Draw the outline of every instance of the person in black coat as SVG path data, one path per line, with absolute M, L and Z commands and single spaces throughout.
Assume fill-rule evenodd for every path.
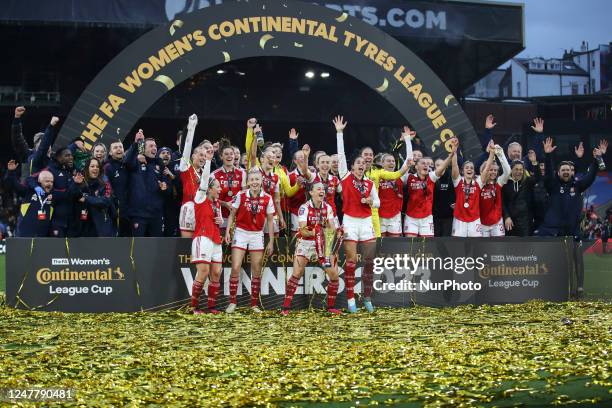
M 54 202 L 53 204 L 54 212 L 51 222 L 50 236 L 60 238 L 72 235 L 70 228 L 70 223 L 73 211 L 73 203 L 74 199 L 71 187 L 74 180 L 73 159 L 72 153 L 68 147 L 58 148 L 45 171 L 52 172 L 54 184 L 52 193 Z M 36 190 L 38 186 L 38 174 L 34 174 L 26 180 L 27 185 L 32 189 Z
M 17 163 L 12 159 L 8 164 L 8 171 L 6 175 L 6 180 L 7 186 L 13 190 L 22 200 L 19 213 L 16 232 L 16 237 L 48 237 L 50 226 L 53 214 L 52 203 L 52 193 L 54 182 L 52 173 L 48 171 L 41 171 L 37 176 L 36 189 L 24 185 L 20 183 L 17 173 Z
M 181 205 L 182 189 L 181 178 L 177 175 L 180 174 L 176 169 L 176 163 L 172 161 L 173 155 L 172 149 L 163 146 L 158 153 L 158 163 L 162 168 L 162 174 L 167 178 L 169 194 L 164 195 L 164 220 L 163 235 L 167 237 L 176 237 L 180 236 L 179 225 L 179 217 Z
M 23 170 L 23 176 L 26 177 L 38 172 L 49 164 L 51 152 L 51 148 L 57 135 L 57 125 L 59 118 L 53 117 L 44 133 L 40 132 L 34 135 L 34 148 L 30 149 L 23 135 L 22 124 L 21 118 L 26 109 L 23 107 L 16 107 L 15 114 L 11 129 L 11 141 L 17 158 L 20 163 L 25 163 Z
M 508 236 L 519 236 L 523 237 L 530 236 L 532 231 L 534 216 L 534 188 L 536 184 L 540 179 L 539 172 L 531 175 L 526 172 L 524 163 L 520 160 L 516 160 L 511 163 L 511 172 L 509 180 L 502 188 L 502 209 L 505 229 Z
M 110 143 L 110 149 L 109 158 L 104 167 L 104 174 L 107 180 L 111 185 L 113 193 L 115 212 L 115 224 L 119 236 L 124 237 L 131 236 L 131 227 L 128 215 L 128 198 L 129 174 L 124 161 L 125 154 L 123 144 L 120 140 Z
M 129 174 L 129 203 L 128 214 L 131 223 L 133 236 L 138 237 L 163 237 L 163 223 L 164 197 L 170 193 L 167 179 L 157 160 L 157 146 L 154 139 L 145 139 L 141 129 L 135 137 L 135 144 L 142 143 L 143 147 L 141 154 L 137 146 L 133 146 L 129 149 L 124 161 Z
M 597 163 L 592 163 L 589 167 L 588 171 L 584 178 L 577 180 L 575 176 L 573 162 L 561 162 L 558 167 L 557 174 L 554 173 L 554 165 L 551 153 L 556 149 L 551 138 L 547 138 L 544 147 L 546 160 L 545 175 L 545 185 L 550 196 L 549 205 L 544 220 L 538 230 L 537 236 L 579 236 L 579 221 L 583 205 L 583 193 L 594 183 L 597 172 Z M 602 155 L 601 148 L 594 148 L 593 157 L 598 157 Z
M 542 223 L 535 232 L 537 236 L 572 236 L 577 243 L 575 250 L 575 267 L 577 280 L 576 295 L 581 296 L 583 292 L 584 274 L 584 269 L 579 227 L 579 223 L 584 199 L 583 194 L 594 182 L 597 174 L 597 163 L 593 162 L 589 167 L 586 175 L 580 180 L 575 179 L 574 164 L 570 162 L 561 162 L 558 167 L 556 175 L 554 171 L 552 152 L 556 149 L 551 138 L 547 138 L 543 145 L 546 159 L 545 172 L 545 185 L 550 197 L 548 209 Z M 607 151 L 607 142 L 603 141 L 593 151 L 594 158 L 601 157 Z
M 451 236 L 452 232 L 453 215 L 455 202 L 455 193 L 450 169 L 447 169 L 442 176 L 436 181 L 434 189 L 434 196 L 432 212 L 434 221 L 434 236 L 439 237 L 446 237 Z M 435 162 L 436 169 L 443 165 L 444 159 L 437 159 Z
M 73 188 L 76 190 L 74 194 L 76 202 L 74 216 L 75 217 L 74 224 L 80 232 L 80 236 L 89 237 L 111 237 L 116 236 L 116 230 L 114 220 L 114 215 L 115 211 L 111 186 L 107 179 L 102 175 L 102 166 L 100 161 L 95 158 L 91 158 L 84 163 L 83 176 L 78 178 L 79 183 L 74 183 Z

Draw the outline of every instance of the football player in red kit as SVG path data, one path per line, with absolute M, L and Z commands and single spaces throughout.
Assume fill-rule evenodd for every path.
M 188 131 L 184 148 L 179 167 L 183 191 L 182 204 L 179 217 L 179 226 L 182 238 L 192 238 L 195 227 L 194 198 L 199 187 L 202 171 L 206 158 L 206 152 L 204 148 L 198 147 L 192 151 L 192 147 L 195 129 L 198 122 L 197 116 L 194 114 L 189 118 Z
M 315 182 L 310 185 L 309 200 L 299 208 L 298 215 L 299 228 L 293 267 L 293 272 L 287 283 L 285 297 L 281 314 L 288 315 L 291 303 L 299 282 L 309 261 L 317 260 L 318 255 L 316 249 L 316 234 L 322 235 L 322 229 L 329 228 L 337 229 L 332 208 L 325 200 L 326 195 L 323 183 Z M 330 282 L 327 287 L 327 311 L 333 314 L 341 314 L 339 310 L 335 308 L 335 301 L 339 285 L 337 263 L 331 258 L 331 267 L 324 268 Z M 343 234 L 339 229 L 337 234 Z
M 222 266 L 222 242 L 219 228 L 223 221 L 221 215 L 221 207 L 219 203 L 220 185 L 218 180 L 209 177 L 211 161 L 207 160 L 202 173 L 198 190 L 194 198 L 195 226 L 191 252 L 191 262 L 196 264 L 197 272 L 192 288 L 191 304 L 194 314 L 204 313 L 199 307 L 199 298 L 204 287 L 205 280 L 209 277 L 207 312 L 217 314 L 216 303 L 220 286 L 220 278 Z
M 464 162 L 463 167 L 463 177 L 461 176 L 458 165 L 457 155 L 453 155 L 452 160 L 452 175 L 456 198 L 452 231 L 452 236 L 459 237 L 482 237 L 480 217 L 480 195 L 483 183 L 480 176 L 476 176 L 473 162 L 469 161 Z M 488 174 L 489 168 L 493 161 L 494 155 L 490 155 L 485 164 L 484 173 Z M 486 149 L 490 151 L 495 148 L 492 141 Z
M 230 227 L 235 220 L 234 236 L 232 241 L 230 228 L 226 229 L 225 239 L 226 243 L 231 245 L 232 249 L 231 253 L 232 261 L 230 281 L 230 302 L 226 310 L 227 314 L 235 311 L 237 303 L 237 291 L 239 283 L 239 276 L 242 263 L 247 250 L 250 256 L 251 276 L 251 309 L 256 312 L 262 312 L 258 306 L 259 290 L 260 290 L 264 247 L 264 224 L 266 224 L 270 238 L 265 249 L 268 256 L 272 255 L 274 243 L 274 228 L 272 219 L 275 211 L 272 197 L 262 190 L 262 173 L 256 168 L 249 171 L 247 179 L 248 189 L 240 192 L 234 198 L 228 221 Z
M 499 169 L 497 164 L 494 160 L 489 167 L 488 173 L 484 173 L 485 163 L 481 164 L 481 177 L 483 184 L 480 195 L 480 214 L 482 237 L 494 237 L 505 236 L 505 232 L 504 223 L 502 215 L 502 187 L 506 184 L 509 179 L 511 171 L 510 167 L 502 148 L 496 144 L 494 149 L 489 152 L 490 155 L 495 155 L 502 165 L 503 171 L 502 175 L 498 177 Z
M 456 153 L 459 144 L 457 139 L 453 139 L 451 143 L 451 151 L 440 167 L 433 171 L 430 168 L 430 159 L 423 157 L 416 160 L 415 165 L 416 174 L 412 174 L 408 173 L 403 176 L 403 181 L 406 183 L 408 191 L 408 199 L 405 210 L 406 216 L 404 222 L 404 232 L 406 236 L 434 237 L 434 226 L 432 213 L 434 190 L 436 181 L 443 175 Z M 408 158 L 412 158 L 412 149 L 410 148 Z M 411 145 L 411 141 L 407 140 L 407 146 Z
M 390 179 L 383 177 L 378 177 L 378 193 L 380 201 L 380 207 L 378 211 L 380 231 L 382 237 L 397 237 L 401 236 L 402 230 L 401 213 L 403 201 L 403 188 L 408 176 L 408 172 L 405 173 L 399 177 L 394 179 Z M 412 166 L 412 147 L 410 140 L 416 136 L 416 132 L 412 131 L 406 126 L 403 130 L 400 140 L 405 142 L 406 150 L 406 160 L 403 166 L 407 169 Z M 385 172 L 390 173 L 394 173 L 396 164 L 395 159 L 392 154 L 386 153 L 380 154 L 380 165 Z
M 334 215 L 337 220 L 337 213 L 335 199 L 337 193 L 341 192 L 340 179 L 331 173 L 331 157 L 324 153 L 317 157 L 314 164 L 316 171 L 313 183 L 322 183 L 325 193 L 325 200 L 332 208 Z
M 373 182 L 365 177 L 366 162 L 360 155 L 351 161 L 351 171 L 349 171 L 345 154 L 343 132 L 347 124 L 342 116 L 337 116 L 333 121 L 337 134 L 337 145 L 339 164 L 339 173 L 342 189 L 343 209 L 344 245 L 346 261 L 344 271 L 349 312 L 355 313 L 357 309 L 354 296 L 355 276 L 357 257 L 357 245 L 361 244 L 362 255 L 365 261 L 365 265 L 363 269 L 362 279 L 364 290 L 364 305 L 369 312 L 374 310 L 371 300 L 371 296 L 373 288 L 373 260 L 376 250 L 376 239 L 372 221 L 372 207 L 376 208 L 380 207 L 380 201 Z
M 273 199 L 273 205 L 275 209 L 273 220 L 274 224 L 273 226 L 274 236 L 278 236 L 280 230 L 285 228 L 286 224 L 282 210 L 281 204 L 280 187 L 280 177 L 275 171 L 275 163 L 276 159 L 275 148 L 269 146 L 262 150 L 257 164 L 257 144 L 251 137 L 251 143 L 248 150 L 249 156 L 247 162 L 248 167 L 247 170 L 256 167 L 262 175 L 262 188 L 264 192 L 270 195 Z M 261 133 L 263 130 L 259 123 L 256 123 L 256 119 L 251 119 L 247 122 L 249 127 L 254 122 L 253 134 Z M 247 132 L 247 144 L 249 138 Z M 267 234 L 268 230 L 266 226 L 265 230 Z
M 245 170 L 235 167 L 234 147 L 230 146 L 226 146 L 221 149 L 220 153 L 223 165 L 212 173 L 212 177 L 219 181 L 221 188 L 219 199 L 222 209 L 223 223 L 221 227 L 223 236 L 227 227 L 227 219 L 229 215 L 233 198 L 246 187 L 246 174 Z
M 309 189 L 314 177 L 308 169 L 308 161 L 310 153 L 310 148 L 307 144 L 302 149 L 294 153 L 293 161 L 296 168 L 288 174 L 290 184 L 299 186 L 297 192 L 291 197 L 289 197 L 287 201 L 291 219 L 291 230 L 292 234 L 296 234 L 299 229 L 298 212 L 301 207 L 306 201 L 306 194 Z

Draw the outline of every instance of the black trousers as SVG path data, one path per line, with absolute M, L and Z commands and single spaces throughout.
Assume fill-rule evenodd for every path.
M 434 237 L 448 237 L 452 235 L 452 228 L 453 218 L 438 218 L 434 217 Z

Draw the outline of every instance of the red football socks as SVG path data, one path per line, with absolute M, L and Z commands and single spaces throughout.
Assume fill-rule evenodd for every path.
M 214 309 L 216 305 L 220 284 L 219 282 L 210 282 L 208 288 L 208 309 Z
M 239 282 L 239 277 L 230 277 L 229 285 L 230 297 L 230 303 L 237 304 L 237 293 Z
M 261 278 L 259 277 L 252 277 L 251 282 L 251 307 L 257 306 L 258 304 L 259 293 L 261 284 Z
M 283 305 L 283 309 L 289 309 L 294 295 L 296 291 L 299 281 L 299 279 L 292 275 L 289 280 L 286 287 L 286 292 L 284 301 Z
M 355 276 L 356 264 L 350 261 L 345 263 L 344 269 L 344 273 L 347 295 L 347 299 L 353 299 L 354 297 Z
M 199 299 L 203 289 L 204 285 L 205 284 L 194 279 L 192 286 L 191 306 L 196 310 L 199 306 Z

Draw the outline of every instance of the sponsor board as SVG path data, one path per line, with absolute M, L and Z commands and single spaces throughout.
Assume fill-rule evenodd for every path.
M 84 238 L 66 240 L 46 239 L 9 239 L 7 263 L 7 303 L 14 307 L 73 312 L 128 312 L 182 307 L 189 302 L 195 271 L 190 258 L 191 240 L 176 238 Z M 447 238 L 427 239 L 393 238 L 380 241 L 376 257 L 373 262 L 373 303 L 379 306 L 406 307 L 416 304 L 435 306 L 449 306 L 467 304 L 519 303 L 535 299 L 562 301 L 568 299 L 570 266 L 573 262 L 573 248 L 562 239 L 463 239 Z M 281 239 L 276 251 L 266 262 L 262 275 L 261 299 L 264 309 L 280 307 L 285 291 L 285 284 L 292 272 L 293 250 Z M 293 302 L 293 307 L 321 306 L 325 300 L 327 281 L 324 271 L 314 264 L 307 267 Z M 225 251 L 219 306 L 227 305 L 231 256 Z M 240 305 L 248 304 L 250 293 L 250 267 L 245 263 L 238 292 Z M 337 306 L 346 306 L 345 287 L 341 268 Z M 363 293 L 363 262 L 356 271 L 357 284 L 354 292 Z

